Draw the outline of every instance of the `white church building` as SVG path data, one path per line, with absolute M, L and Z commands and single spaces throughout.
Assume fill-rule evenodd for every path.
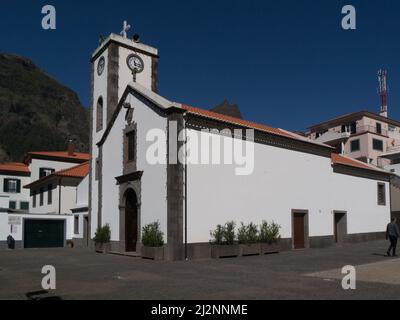
M 365 241 L 382 237 L 390 218 L 389 173 L 358 161 L 336 154 L 333 148 L 290 132 L 170 101 L 157 94 L 158 66 L 158 50 L 126 37 L 124 32 L 122 36 L 111 34 L 92 54 L 91 158 L 89 182 L 89 213 L 92 239 L 98 226 L 110 225 L 113 252 L 140 252 L 142 227 L 158 220 L 165 237 L 167 260 L 208 257 L 209 253 L 210 230 L 229 221 L 260 224 L 263 220 L 276 222 L 281 226 L 282 246 L 292 248 L 323 247 L 344 241 Z M 238 150 L 249 156 L 235 162 Z M 222 154 L 225 161 L 219 163 Z

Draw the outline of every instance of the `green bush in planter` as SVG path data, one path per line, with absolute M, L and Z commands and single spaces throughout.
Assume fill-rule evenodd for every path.
M 251 223 L 247 225 L 245 225 L 242 221 L 241 226 L 238 230 L 238 240 L 239 244 L 253 244 L 258 242 L 259 238 L 259 233 L 258 228 L 255 224 Z
M 142 230 L 142 244 L 146 247 L 161 247 L 165 244 L 163 239 L 164 235 L 163 233 L 160 229 L 160 223 L 158 222 L 154 222 L 154 223 L 144 226 Z
M 95 234 L 94 240 L 96 244 L 105 244 L 110 243 L 111 235 L 111 230 L 109 224 L 104 225 L 106 226 L 98 227 Z
M 280 238 L 281 238 L 280 233 L 281 226 L 273 222 L 271 224 L 267 223 L 269 222 L 263 221 L 260 227 L 259 240 L 261 243 L 265 243 L 272 244 L 277 243 Z
M 247 243 L 249 244 L 253 244 L 258 242 L 258 239 L 259 233 L 257 225 L 250 223 L 247 227 Z
M 241 225 L 238 230 L 238 236 L 237 234 L 239 244 L 243 244 L 247 243 L 247 227 L 242 221 Z
M 224 244 L 229 245 L 233 245 L 235 242 L 236 237 L 235 230 L 236 225 L 235 222 L 231 221 L 226 223 L 223 229 L 223 238 Z
M 216 229 L 214 231 L 210 231 L 210 235 L 212 238 L 211 243 L 217 245 L 221 245 L 223 244 L 224 228 L 222 225 L 217 225 Z
M 218 224 L 215 230 L 210 232 L 212 239 L 210 242 L 211 244 L 220 245 L 232 245 L 234 244 L 236 239 L 236 235 L 235 230 L 236 225 L 233 221 L 227 223 L 223 226 Z

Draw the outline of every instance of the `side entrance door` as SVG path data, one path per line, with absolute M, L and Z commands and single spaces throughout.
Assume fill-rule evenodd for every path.
M 347 234 L 347 218 L 346 213 L 342 212 L 334 212 L 334 233 L 335 241 L 338 245 L 344 242 L 346 234 Z
M 294 212 L 293 215 L 293 241 L 294 249 L 304 249 L 305 247 L 305 218 L 306 214 L 304 213 L 298 212 Z

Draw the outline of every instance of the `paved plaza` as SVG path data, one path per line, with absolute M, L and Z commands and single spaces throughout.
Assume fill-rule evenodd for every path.
M 246 257 L 231 259 L 172 262 L 158 262 L 123 256 L 97 254 L 87 249 L 60 249 L 0 251 L 0 299 L 27 299 L 32 292 L 40 291 L 42 278 L 41 270 L 44 265 L 53 265 L 56 269 L 57 289 L 48 293 L 46 296 L 61 299 L 180 299 L 226 299 L 230 300 L 243 299 L 400 299 L 400 260 L 383 256 L 387 246 L 385 240 L 323 249 L 313 249 L 283 252 L 273 255 Z M 341 268 L 346 265 L 356 266 L 357 276 L 357 289 L 345 291 L 341 285 L 342 277 Z

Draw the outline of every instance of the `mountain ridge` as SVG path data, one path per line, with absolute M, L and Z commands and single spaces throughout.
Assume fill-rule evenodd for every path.
M 35 65 L 32 60 L 21 56 L 8 53 L 0 53 L 0 162 L 11 161 L 22 161 L 24 153 L 31 151 L 61 151 L 66 150 L 69 139 L 75 143 L 77 151 L 88 152 L 89 128 L 89 111 L 83 107 L 76 93 L 69 88 L 61 84 L 57 80 Z

